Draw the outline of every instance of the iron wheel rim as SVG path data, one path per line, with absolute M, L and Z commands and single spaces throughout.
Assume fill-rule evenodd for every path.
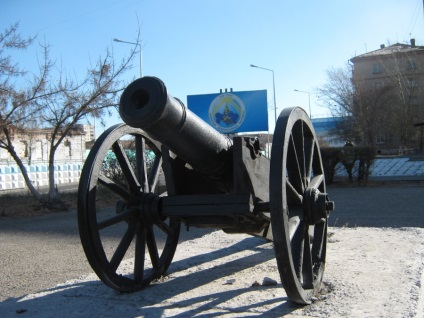
M 87 158 L 82 171 L 78 192 L 78 223 L 81 242 L 88 261 L 97 275 L 106 285 L 120 292 L 133 292 L 139 290 L 148 285 L 152 281 L 164 275 L 170 264 L 174 255 L 178 242 L 180 227 L 180 221 L 175 218 L 170 218 L 160 225 L 166 228 L 166 238 L 162 250 L 158 248 L 156 235 L 158 225 L 139 217 L 139 210 L 135 206 L 140 202 L 140 198 L 146 198 L 157 185 L 157 179 L 162 159 L 160 144 L 149 138 L 142 130 L 122 124 L 118 124 L 105 131 L 94 144 Z M 115 153 L 122 170 L 126 169 L 125 178 L 134 180 L 127 181 L 127 188 L 116 187 L 112 184 L 106 187 L 119 197 L 124 197 L 123 201 L 127 206 L 122 213 L 100 221 L 97 211 L 97 190 L 99 185 L 110 181 L 101 171 L 104 159 L 110 149 Z M 120 150 L 119 141 L 124 136 L 134 136 L 136 147 L 141 143 L 148 144 L 155 154 L 154 165 L 150 172 L 153 176 L 147 174 L 147 170 L 139 167 L 145 165 L 146 159 L 145 155 L 136 160 L 136 169 L 132 168 L 124 151 Z M 101 232 L 109 227 L 116 225 L 127 227 L 115 251 L 107 256 L 105 240 Z M 133 272 L 128 275 L 121 274 L 118 270 L 124 260 L 124 256 L 130 248 L 134 248 L 134 263 Z M 136 158 L 139 152 L 146 153 L 144 148 L 136 150 Z M 150 263 L 146 264 L 145 259 L 150 258 Z
M 271 153 L 270 180 L 270 207 L 274 246 L 278 268 L 283 285 L 289 298 L 293 301 L 300 304 L 310 304 L 312 297 L 318 293 L 323 276 L 325 264 L 327 237 L 327 217 L 323 218 L 320 222 L 311 225 L 305 213 L 304 196 L 307 190 L 313 188 L 322 193 L 326 192 L 324 172 L 317 138 L 309 118 L 303 109 L 297 107 L 285 109 L 280 115 L 276 124 Z

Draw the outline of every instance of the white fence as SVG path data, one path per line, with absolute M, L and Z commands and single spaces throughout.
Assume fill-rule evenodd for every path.
M 424 180 L 424 161 L 420 160 L 414 161 L 407 158 L 376 158 L 373 164 L 370 169 L 370 177 L 411 177 L 418 178 L 422 177 Z M 338 163 L 335 169 L 335 175 L 341 177 L 347 177 L 347 173 L 345 167 L 340 163 Z M 353 169 L 353 175 L 357 175 L 358 167 L 358 162 L 357 162 Z
M 15 165 L 0 165 L 0 191 L 14 189 L 22 189 L 26 188 L 26 185 L 20 169 Z M 80 177 L 83 164 L 82 160 L 81 162 L 64 163 L 54 164 L 54 176 L 56 184 L 60 184 L 78 182 Z M 49 169 L 47 164 L 34 164 L 32 165 L 25 165 L 26 170 L 30 179 L 35 187 L 48 186 L 48 173 Z

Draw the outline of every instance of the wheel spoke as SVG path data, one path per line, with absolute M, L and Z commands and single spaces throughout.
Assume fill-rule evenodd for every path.
M 303 127 L 303 121 L 298 121 L 293 127 L 291 138 L 292 138 L 294 146 L 296 150 L 296 154 L 301 177 L 304 185 L 306 184 L 304 179 L 306 175 L 305 153 L 305 149 L 304 140 L 305 142 Z
M 324 175 L 322 174 L 318 174 L 320 175 L 315 175 L 312 179 L 309 186 L 310 188 L 319 189 L 319 188 L 324 181 Z
M 300 225 L 302 224 L 301 219 L 299 215 L 294 215 L 290 217 L 288 221 L 289 225 L 289 235 L 290 241 L 292 240 L 295 234 L 298 230 Z
M 118 139 L 112 146 L 113 151 L 119 163 L 123 173 L 131 190 L 131 192 L 138 192 L 140 188 L 140 185 L 131 167 L 130 161 L 129 160 L 121 144 Z
M 310 242 L 309 227 L 306 227 L 305 235 L 304 240 L 303 261 L 302 271 L 303 283 L 303 288 L 308 289 L 312 289 L 313 287 L 313 268 L 311 256 L 311 249 Z
M 158 269 L 159 267 L 159 256 L 155 235 L 153 230 L 153 226 L 149 226 L 149 227 L 147 231 L 147 244 L 153 268 Z
M 132 209 L 128 209 L 125 211 L 121 213 L 114 215 L 114 216 L 102 221 L 98 222 L 97 227 L 98 230 L 101 230 L 107 227 L 109 227 L 118 223 L 129 220 L 129 219 L 133 218 L 137 215 L 138 211 L 137 207 Z
M 313 154 L 312 167 L 313 175 L 317 175 L 321 174 L 324 175 L 323 167 L 321 165 L 321 159 L 318 145 L 315 145 L 313 150 Z
M 296 273 L 296 275 L 299 281 L 302 282 L 302 272 L 303 262 L 304 250 L 305 226 L 305 222 L 301 221 L 296 229 L 296 230 L 293 235 L 293 237 L 290 243 L 291 243 L 291 249 L 293 261 L 293 265 Z
M 113 272 L 115 272 L 122 261 L 133 239 L 136 232 L 136 226 L 129 226 L 123 237 L 120 242 L 115 252 L 110 261 L 110 266 Z
M 163 221 L 158 221 L 160 222 L 156 223 L 157 227 L 163 232 L 168 235 L 173 235 L 175 234 L 175 230 L 173 228 Z
M 312 249 L 311 256 L 312 254 L 312 261 L 314 264 L 323 262 L 325 255 L 325 242 L 326 236 L 325 234 L 326 224 L 324 223 L 316 225 L 315 224 L 314 231 L 314 235 Z
M 304 144 L 305 153 L 305 157 L 306 163 L 305 161 L 306 169 L 306 174 L 305 176 L 307 184 L 311 180 L 312 174 L 312 165 L 314 157 L 314 151 L 315 145 L 314 138 L 312 137 L 305 137 Z
M 166 146 L 162 145 L 161 147 L 161 151 L 163 163 L 163 169 L 166 182 L 166 185 L 167 195 L 174 195 L 178 192 L 176 192 L 176 188 L 175 181 L 173 173 L 174 173 L 171 162 L 172 160 L 170 155 L 170 151 Z
M 149 187 L 147 175 L 147 162 L 146 153 L 145 140 L 142 136 L 138 135 L 135 137 L 136 153 L 136 160 L 137 178 L 142 186 L 143 190 L 145 193 L 149 192 Z
M 112 192 L 119 196 L 126 201 L 133 202 L 137 200 L 137 197 L 132 194 L 122 187 L 103 175 L 99 175 L 98 179 L 99 183 L 108 189 Z
M 303 176 L 301 170 L 298 155 L 296 149 L 295 144 L 292 133 L 289 142 L 289 146 L 287 156 L 287 170 L 290 181 L 299 193 L 303 193 L 305 189 L 305 187 L 303 183 L 302 176 Z
M 145 227 L 141 225 L 139 225 L 137 231 L 135 249 L 134 273 L 134 278 L 135 282 L 139 283 L 143 281 L 144 275 L 144 268 L 145 256 L 146 236 L 146 232 L 147 232 Z
M 150 189 L 150 191 L 154 193 L 155 192 L 158 179 L 160 172 L 160 168 L 162 164 L 162 156 L 159 154 L 157 154 L 152 165 L 149 175 L 148 181 Z
M 286 180 L 286 181 L 287 201 L 289 206 L 292 205 L 301 205 L 303 201 L 303 196 L 297 192 L 297 191 L 293 186 L 289 180 Z

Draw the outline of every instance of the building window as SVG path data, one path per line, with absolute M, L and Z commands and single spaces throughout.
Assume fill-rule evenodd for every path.
M 375 89 L 379 89 L 383 88 L 383 82 L 381 81 L 377 81 L 373 82 L 373 88 Z
M 417 69 L 417 65 L 415 60 L 411 59 L 412 60 L 408 60 L 407 63 L 407 70 L 409 71 L 413 71 Z
M 28 145 L 28 141 L 21 140 L 21 141 L 23 145 L 23 150 L 22 157 L 23 157 L 27 158 L 29 155 Z
M 414 106 L 418 106 L 418 97 L 416 96 L 411 96 L 411 105 Z
M 381 64 L 382 63 L 377 63 L 373 64 L 373 74 L 379 74 L 383 72 L 383 68 Z
M 417 83 L 415 79 L 407 79 L 407 83 L 409 89 L 418 87 L 417 86 Z
M 376 144 L 384 144 L 386 141 L 385 135 L 377 135 L 376 138 Z

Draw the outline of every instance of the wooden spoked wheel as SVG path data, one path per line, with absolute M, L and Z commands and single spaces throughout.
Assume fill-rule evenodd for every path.
M 283 285 L 289 298 L 293 301 L 300 304 L 310 304 L 312 296 L 318 293 L 322 279 L 325 265 L 327 234 L 327 219 L 329 211 L 333 209 L 333 203 L 329 201 L 326 192 L 324 173 L 318 142 L 312 125 L 305 111 L 300 108 L 286 108 L 279 116 L 274 134 L 271 153 L 270 182 L 270 207 L 273 238 L 277 264 Z
M 174 218 L 163 218 L 150 211 L 161 196 L 166 195 L 166 186 L 161 186 L 158 180 L 162 178 L 162 155 L 159 144 L 148 138 L 142 130 L 123 125 L 116 125 L 104 132 L 95 143 L 89 154 L 82 171 L 78 193 L 78 222 L 81 241 L 87 258 L 94 271 L 105 284 L 121 292 L 132 292 L 142 289 L 153 280 L 161 277 L 166 272 L 173 258 L 179 238 L 180 222 Z

